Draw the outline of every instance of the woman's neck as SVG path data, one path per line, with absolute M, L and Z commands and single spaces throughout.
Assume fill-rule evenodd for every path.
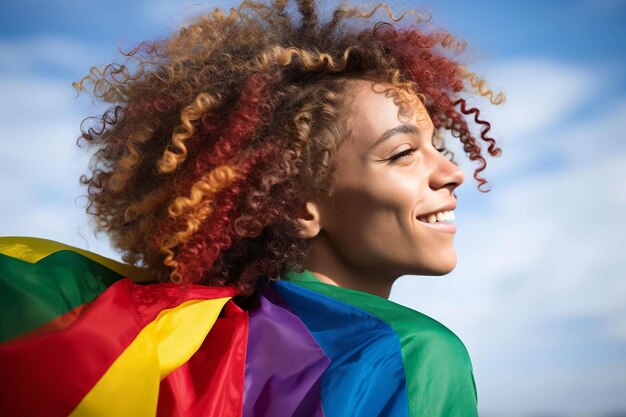
M 313 240 L 307 269 L 317 278 L 322 282 L 337 286 L 365 292 L 385 298 L 389 297 L 391 290 L 391 286 L 397 277 L 392 274 L 386 274 L 370 269 L 358 268 L 351 265 L 341 258 L 338 254 L 331 246 L 324 233 L 319 233 Z

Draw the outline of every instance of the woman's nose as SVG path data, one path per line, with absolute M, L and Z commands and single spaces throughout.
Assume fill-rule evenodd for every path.
M 431 188 L 436 189 L 444 187 L 450 187 L 450 191 L 452 191 L 462 184 L 465 179 L 465 175 L 461 169 L 444 155 L 434 148 L 432 150 L 433 162 L 433 166 L 430 177 L 430 182 Z

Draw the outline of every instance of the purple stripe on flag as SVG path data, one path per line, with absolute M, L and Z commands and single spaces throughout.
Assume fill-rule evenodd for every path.
M 282 296 L 268 285 L 260 297 L 260 304 L 249 311 L 249 333 L 245 369 L 243 417 L 283 416 L 324 417 L 320 395 L 321 379 L 330 361 L 303 323 L 289 308 Z

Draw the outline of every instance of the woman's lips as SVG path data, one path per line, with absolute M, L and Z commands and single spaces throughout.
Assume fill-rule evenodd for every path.
M 418 219 L 419 223 L 425 226 L 442 232 L 451 233 L 455 233 L 457 229 L 455 224 L 450 222 L 445 221 L 443 222 L 429 223 L 421 221 Z

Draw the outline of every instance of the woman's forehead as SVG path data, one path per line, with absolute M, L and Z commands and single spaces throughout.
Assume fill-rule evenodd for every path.
M 396 127 L 402 124 L 415 124 L 419 130 L 430 130 L 433 126 L 427 110 L 417 95 L 402 97 L 393 85 L 363 80 L 357 80 L 348 90 L 352 95 L 352 100 L 348 108 L 349 116 L 347 122 L 350 131 L 361 137 L 374 136 L 381 131 Z

